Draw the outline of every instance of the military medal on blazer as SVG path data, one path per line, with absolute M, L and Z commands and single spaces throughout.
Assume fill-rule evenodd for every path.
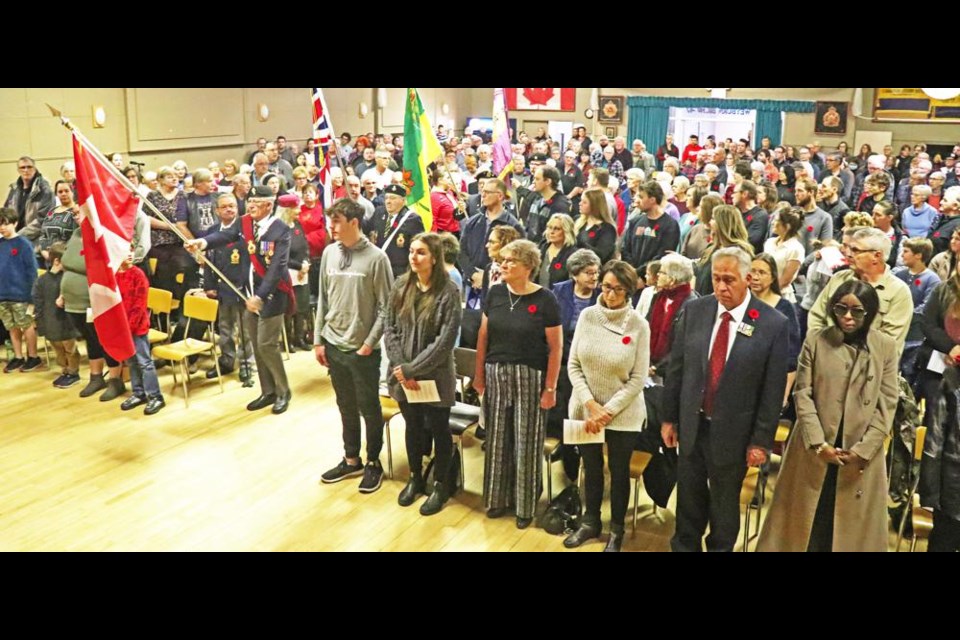
M 257 224 L 248 216 L 241 217 L 243 237 L 247 244 L 251 265 L 258 277 L 264 278 L 266 273 L 264 262 L 269 266 L 275 251 L 275 242 L 261 242 L 259 248 L 254 241 L 253 224 Z M 295 315 L 297 308 L 295 296 L 291 283 L 281 277 L 278 287 L 288 298 L 287 315 Z M 264 261 L 259 260 L 262 254 Z M 260 250 L 259 255 L 256 249 Z

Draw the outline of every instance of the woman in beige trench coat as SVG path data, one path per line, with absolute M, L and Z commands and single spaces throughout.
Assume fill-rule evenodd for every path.
M 758 551 L 884 551 L 888 550 L 886 498 L 888 490 L 882 444 L 891 427 L 898 398 L 897 372 L 898 358 L 895 340 L 870 328 L 881 305 L 874 288 L 855 279 L 844 283 L 828 301 L 833 325 L 808 336 L 800 356 L 795 393 L 797 421 L 786 450 L 771 507 L 757 546 Z

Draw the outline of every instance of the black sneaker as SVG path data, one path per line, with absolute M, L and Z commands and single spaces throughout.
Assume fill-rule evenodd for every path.
M 57 378 L 52 382 L 52 383 L 54 387 L 60 388 L 60 386 L 68 376 L 68 374 L 62 374 Z
M 22 358 L 12 358 L 3 369 L 3 373 L 10 373 L 14 371 L 20 370 L 25 364 L 26 360 Z
M 20 373 L 32 371 L 36 369 L 41 366 L 42 362 L 39 357 L 28 357 L 25 361 L 23 365 L 20 369 Z
M 81 379 L 78 374 L 65 374 L 59 379 L 59 382 L 55 381 L 55 385 L 57 388 L 64 389 L 71 387 L 79 383 Z
M 378 490 L 382 484 L 383 470 L 379 461 L 368 462 L 363 471 L 363 477 L 359 486 L 360 493 L 372 493 Z
M 362 463 L 358 461 L 355 465 L 348 464 L 343 458 L 338 465 L 321 475 L 321 482 L 329 484 L 336 483 L 349 478 L 357 477 L 364 474 L 364 469 Z

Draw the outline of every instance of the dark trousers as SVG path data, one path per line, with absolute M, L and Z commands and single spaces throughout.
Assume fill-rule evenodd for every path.
M 399 405 L 406 424 L 405 439 L 411 474 L 422 474 L 423 457 L 429 455 L 435 444 L 434 477 L 437 482 L 446 483 L 453 450 L 452 436 L 449 423 L 451 411 L 449 407 L 436 407 L 418 403 L 413 404 L 400 401 Z
M 157 259 L 156 271 L 151 276 L 150 283 L 153 287 L 171 291 L 174 299 L 181 301 L 186 291 L 197 285 L 197 275 L 199 267 L 197 263 L 184 248 L 182 244 L 153 246 L 147 257 Z M 178 282 L 177 274 L 184 274 L 182 282 Z
M 378 461 L 383 445 L 383 419 L 379 396 L 379 376 L 380 350 L 375 350 L 368 356 L 359 356 L 356 351 L 343 352 L 324 340 L 331 379 L 342 421 L 345 458 L 360 458 L 361 438 L 360 418 L 361 414 L 366 424 L 367 448 L 367 462 Z
M 611 479 L 611 529 L 622 532 L 630 494 L 630 460 L 639 439 L 639 432 L 628 432 L 605 430 L 605 438 L 608 454 L 608 463 Z M 579 445 L 584 467 L 585 475 L 586 519 L 597 525 L 601 523 L 600 513 L 604 487 L 603 458 L 603 445 L 599 444 Z
M 938 409 L 941 392 L 940 387 L 943 379 L 942 375 L 930 371 L 926 369 L 926 363 L 923 362 L 923 369 L 919 374 L 917 382 L 919 392 L 917 396 L 917 402 L 921 399 L 925 400 L 926 411 L 924 412 L 923 425 L 930 429 L 933 427 L 937 420 L 941 417 L 941 413 Z
M 557 385 L 557 403 L 555 407 L 548 411 L 546 433 L 548 437 L 555 437 L 562 440 L 563 434 L 563 421 L 568 418 L 568 407 L 570 398 L 572 394 L 572 386 L 567 371 L 567 362 L 563 361 Z M 577 484 L 579 476 L 581 454 L 577 445 L 566 444 L 561 448 L 562 462 L 565 474 L 570 482 Z
M 676 531 L 670 546 L 674 552 L 703 551 L 702 540 L 709 522 L 710 532 L 706 540 L 707 551 L 732 551 L 738 537 L 740 526 L 739 497 L 746 472 L 745 451 L 743 460 L 733 464 L 718 465 L 713 462 L 710 450 L 710 422 L 702 418 L 693 451 L 681 451 L 678 462 Z
M 928 552 L 955 552 L 960 551 L 960 521 L 954 519 L 940 510 L 935 510 L 933 517 L 933 528 L 930 535 L 928 543 Z
M 67 313 L 75 328 L 82 336 L 86 342 L 88 358 L 91 360 L 104 359 L 108 367 L 117 367 L 120 363 L 108 355 L 102 346 L 93 323 L 86 322 L 86 313 Z

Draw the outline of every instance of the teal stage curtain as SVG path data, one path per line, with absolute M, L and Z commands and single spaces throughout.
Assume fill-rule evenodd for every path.
M 765 100 L 741 100 L 731 99 L 633 96 L 626 99 L 629 110 L 628 133 L 628 144 L 634 139 L 642 139 L 652 153 L 663 142 L 668 128 L 669 108 L 704 108 L 747 109 L 757 111 L 757 127 L 755 145 L 765 136 L 770 138 L 773 146 L 780 144 L 782 135 L 782 113 L 811 113 L 815 111 L 815 103 L 811 101 Z

